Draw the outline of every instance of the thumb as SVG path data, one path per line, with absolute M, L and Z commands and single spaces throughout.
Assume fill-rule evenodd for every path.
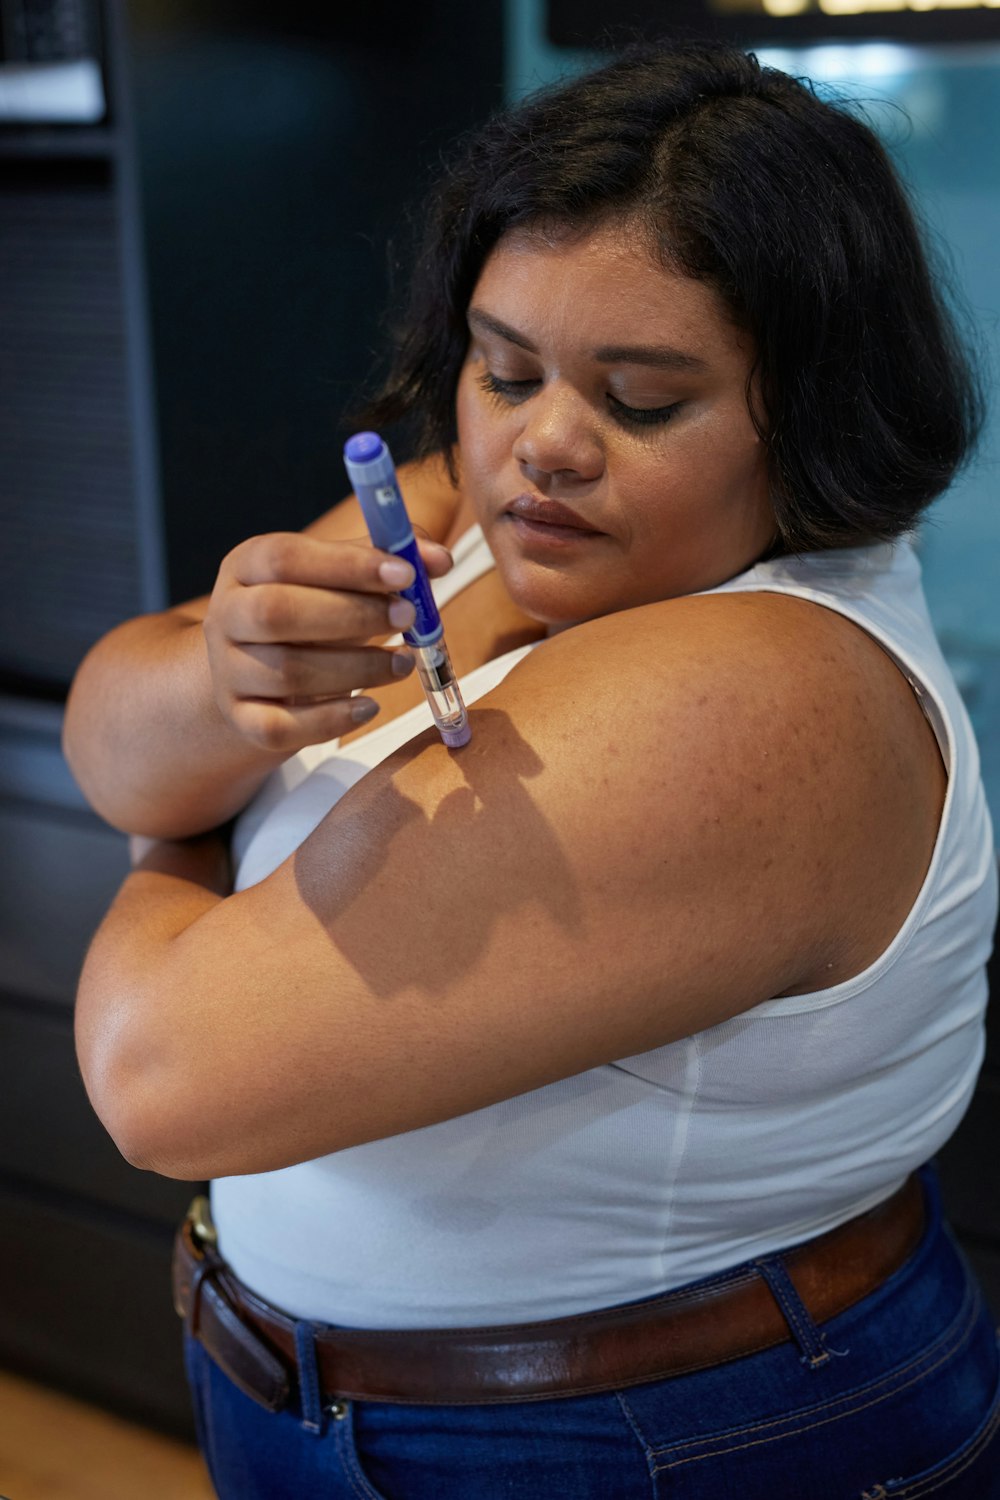
M 441 544 L 431 539 L 423 527 L 414 524 L 413 528 L 421 555 L 430 577 L 441 577 L 453 567 L 453 559 L 449 550 Z

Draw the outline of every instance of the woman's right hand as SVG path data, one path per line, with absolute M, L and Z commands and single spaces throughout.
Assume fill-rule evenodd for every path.
M 303 747 L 342 736 L 374 716 L 378 705 L 353 693 L 399 680 L 413 669 L 408 651 L 369 643 L 410 626 L 414 608 L 397 593 L 413 581 L 411 565 L 362 541 L 325 540 L 303 534 L 279 532 L 251 538 L 237 546 L 223 560 L 203 623 L 215 702 L 229 725 L 248 742 L 289 756 Z M 420 537 L 418 544 L 430 577 L 442 576 L 452 566 L 449 552 L 438 544 Z

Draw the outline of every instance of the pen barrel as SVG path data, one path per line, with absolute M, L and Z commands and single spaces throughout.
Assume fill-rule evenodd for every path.
M 408 645 L 415 647 L 431 646 L 440 640 L 443 634 L 443 627 L 427 574 L 417 546 L 416 540 L 411 531 L 410 540 L 402 544 L 394 544 L 389 549 L 393 554 L 410 562 L 414 569 L 415 576 L 413 584 L 400 591 L 402 596 L 413 604 L 415 612 L 414 624 L 402 635 Z
M 446 743 L 454 747 L 467 743 L 470 736 L 467 712 L 445 644 L 442 638 L 436 644 L 413 647 L 416 669 L 436 724 Z
M 432 645 L 417 646 L 414 650 L 414 659 L 420 681 L 426 692 L 441 696 L 450 692 L 457 693 L 457 680 L 445 645 L 442 640 Z
M 409 561 L 415 573 L 414 583 L 399 592 L 414 605 L 415 617 L 413 625 L 403 636 L 410 646 L 430 645 L 440 639 L 442 632 L 441 621 L 401 492 L 391 455 L 383 440 L 373 433 L 356 434 L 345 447 L 345 463 L 374 546 Z
M 457 748 L 469 742 L 471 731 L 467 714 L 443 638 L 443 627 L 430 584 L 404 504 L 390 452 L 382 439 L 373 432 L 356 433 L 345 445 L 344 459 L 374 546 L 409 561 L 414 571 L 414 583 L 399 592 L 414 605 L 415 617 L 412 626 L 403 633 L 403 640 L 413 650 L 417 671 L 441 737 L 449 748 Z

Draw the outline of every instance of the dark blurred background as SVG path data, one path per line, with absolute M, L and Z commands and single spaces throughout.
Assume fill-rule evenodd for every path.
M 0 0 L 0 1287 L 0 1364 L 172 1432 L 191 1435 L 168 1277 L 170 1239 L 191 1189 L 129 1168 L 106 1139 L 85 1101 L 72 1052 L 71 1003 L 84 946 L 126 867 L 124 841 L 87 810 L 58 751 L 63 701 L 75 667 L 90 644 L 120 620 L 208 590 L 223 553 L 250 533 L 305 525 L 346 490 L 339 457 L 352 405 L 385 365 L 387 296 L 406 285 L 406 216 L 453 137 L 514 95 L 582 65 L 629 36 L 681 28 L 731 36 L 871 107 L 918 193 L 932 227 L 957 246 L 955 273 L 989 362 L 998 343 L 1000 206 L 1000 10 L 982 5 L 891 10 L 856 0 L 619 0 L 614 30 L 597 0 L 370 0 L 358 7 L 250 0 Z M 983 460 L 961 484 L 922 543 L 933 610 L 981 735 L 994 809 L 1000 792 L 1000 556 L 994 417 Z M 990 1173 L 1000 1074 L 994 1050 L 967 1121 L 941 1161 L 951 1213 L 1000 1311 L 1000 1209 Z

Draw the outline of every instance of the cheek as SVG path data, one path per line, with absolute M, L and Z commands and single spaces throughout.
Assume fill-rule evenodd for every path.
M 712 431 L 692 432 L 668 451 L 643 463 L 633 462 L 627 487 L 621 491 L 624 515 L 629 519 L 633 545 L 659 548 L 664 531 L 668 532 L 674 554 L 708 560 L 718 556 L 725 560 L 728 548 L 736 548 L 741 563 L 762 549 L 774 531 L 773 511 L 770 504 L 766 448 L 753 432 L 748 433 L 735 422 Z
M 496 430 L 497 424 L 489 420 L 489 411 L 474 378 L 470 380 L 463 372 L 456 391 L 455 413 L 459 452 L 461 487 L 480 521 L 485 521 L 489 506 L 489 501 L 502 466 L 503 454 Z
M 469 427 L 469 384 L 467 367 L 463 367 L 460 373 L 455 392 L 455 408 L 456 424 L 460 441 L 464 446 L 465 437 Z
M 465 370 L 460 378 L 456 393 L 456 424 L 463 474 L 469 486 L 480 484 L 497 474 L 499 467 L 509 455 L 511 442 L 510 422 L 504 420 L 504 414 L 479 387 L 475 374 Z
M 471 462 L 488 442 L 489 430 L 482 393 L 476 386 L 474 377 L 467 368 L 461 374 L 456 392 L 456 423 L 461 453 Z
M 767 446 L 752 429 L 738 444 L 734 443 L 727 456 L 727 472 L 732 476 L 733 488 L 749 502 L 749 508 L 755 511 L 765 508 L 773 521 L 773 513 L 770 503 L 770 481 Z
M 765 446 L 749 422 L 746 410 L 742 407 L 712 423 L 703 431 L 691 433 L 692 443 L 678 458 L 689 478 L 692 490 L 705 500 L 746 502 L 759 494 L 762 481 L 766 493 L 767 454 Z
M 705 476 L 712 484 L 712 494 L 719 522 L 727 528 L 727 533 L 734 544 L 756 555 L 770 543 L 777 528 L 770 496 L 770 477 L 766 444 L 751 430 L 734 436 L 716 453 L 714 463 Z

